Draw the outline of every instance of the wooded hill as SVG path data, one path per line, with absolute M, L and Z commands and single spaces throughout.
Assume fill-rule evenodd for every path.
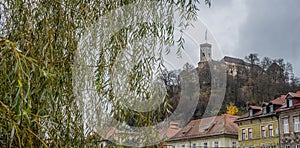
M 284 59 L 273 59 L 266 57 L 260 59 L 257 54 L 249 54 L 244 60 L 230 57 L 225 57 L 220 61 L 212 61 L 212 63 L 219 63 L 223 64 L 226 70 L 227 83 L 226 84 L 226 92 L 224 97 L 224 101 L 220 110 L 212 110 L 211 113 L 206 115 L 207 116 L 213 115 L 214 113 L 223 114 L 226 112 L 226 106 L 232 103 L 238 107 L 239 111 L 237 114 L 241 115 L 246 112 L 248 105 L 256 105 L 268 101 L 288 92 L 294 92 L 300 89 L 299 78 L 294 76 L 292 64 L 284 61 Z M 198 105 L 194 114 L 193 119 L 201 118 L 205 110 L 211 94 L 211 86 L 214 81 L 211 77 L 210 68 L 211 64 L 203 63 L 199 63 L 199 67 L 195 68 L 190 64 L 186 63 L 181 71 L 170 71 L 165 73 L 162 78 L 165 82 L 168 92 L 169 102 L 174 110 L 178 104 L 180 98 L 181 88 L 181 83 L 178 77 L 178 73 L 194 70 L 198 70 L 200 89 Z

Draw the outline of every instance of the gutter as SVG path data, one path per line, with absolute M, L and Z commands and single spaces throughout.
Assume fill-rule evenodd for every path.
M 205 138 L 209 137 L 210 139 L 210 137 L 223 136 L 238 136 L 238 133 L 215 133 L 217 134 L 213 134 L 204 136 L 193 136 L 183 137 L 170 139 L 165 142 L 169 142 L 178 141 L 183 141 L 192 139 Z
M 273 116 L 275 115 L 276 117 L 276 112 L 273 113 L 263 114 L 256 116 L 242 118 L 235 120 L 234 123 L 235 123 L 239 122 L 244 121 L 255 119 L 266 117 Z

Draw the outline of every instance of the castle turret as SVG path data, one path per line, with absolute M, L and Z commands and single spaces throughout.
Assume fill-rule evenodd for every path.
M 211 48 L 212 50 L 212 45 L 207 42 L 207 32 L 206 30 L 205 37 L 206 43 L 200 44 L 200 62 L 202 62 L 211 61 L 212 59 L 212 53 Z

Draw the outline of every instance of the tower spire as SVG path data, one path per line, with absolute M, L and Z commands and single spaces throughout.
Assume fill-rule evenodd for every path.
M 205 40 L 207 44 L 207 28 L 205 34 Z

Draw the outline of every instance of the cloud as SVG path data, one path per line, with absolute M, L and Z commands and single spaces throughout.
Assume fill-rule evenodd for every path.
M 204 22 L 215 36 L 222 49 L 224 54 L 236 57 L 242 58 L 251 53 L 257 53 L 261 58 L 265 56 L 272 58 L 282 58 L 293 64 L 295 74 L 300 77 L 300 67 L 298 63 L 300 63 L 300 14 L 298 8 L 300 1 L 296 0 L 289 0 L 285 1 L 279 0 L 245 0 L 241 1 L 227 0 L 220 0 L 218 1 L 212 1 L 212 7 L 208 8 L 204 5 L 200 6 L 199 16 Z
M 245 22 L 240 26 L 239 35 L 240 40 L 239 44 L 236 49 L 237 53 L 241 56 L 246 53 L 258 53 L 261 57 L 266 56 L 273 58 L 282 58 L 292 63 L 297 74 L 299 77 L 300 71 L 300 67 L 298 66 L 300 53 L 299 51 L 300 47 L 300 14 L 298 8 L 300 1 L 294 0 L 283 1 L 279 0 L 267 1 L 269 0 L 256 0 L 254 1 L 247 1 L 246 3 L 248 15 Z
M 239 28 L 243 22 L 244 22 L 247 15 L 245 3 L 246 2 L 242 1 L 227 0 L 225 1 L 212 1 L 212 6 L 211 8 L 207 8 L 207 6 L 203 6 L 203 4 L 200 8 L 200 12 L 198 14 L 201 19 L 206 23 L 210 31 L 214 34 L 216 39 L 220 45 L 221 49 L 222 49 L 224 54 L 228 55 L 232 55 L 239 41 Z

